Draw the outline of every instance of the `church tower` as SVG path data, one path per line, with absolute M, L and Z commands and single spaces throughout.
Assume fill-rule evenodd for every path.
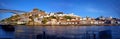
M 45 11 L 41 10 L 37 9 L 39 8 L 34 8 L 31 13 L 33 14 L 31 15 L 35 14 L 33 15 L 38 15 L 45 16 L 46 15 Z
M 39 12 L 39 9 L 38 8 L 34 8 L 32 12 Z

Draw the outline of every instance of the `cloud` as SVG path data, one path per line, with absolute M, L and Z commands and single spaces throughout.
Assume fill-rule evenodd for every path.
M 105 11 L 93 8 L 88 8 L 86 9 L 88 12 L 99 13 L 103 12 Z

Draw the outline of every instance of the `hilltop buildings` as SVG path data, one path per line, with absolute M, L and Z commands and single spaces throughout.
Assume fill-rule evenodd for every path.
M 17 24 L 23 24 L 34 25 L 32 24 L 37 25 L 45 24 L 52 25 L 60 25 L 64 24 L 62 25 L 74 24 L 78 25 L 79 24 L 120 24 L 120 19 L 116 18 L 114 18 L 110 17 L 106 18 L 102 16 L 101 16 L 97 18 L 91 18 L 87 16 L 86 17 L 82 17 L 72 14 L 74 13 L 69 14 L 65 14 L 62 12 L 53 12 L 47 13 L 44 11 L 40 10 L 36 8 L 34 9 L 30 12 L 22 14 L 18 17 L 19 18 L 15 20 L 17 20 Z M 16 16 L 18 15 L 14 15 L 12 16 Z M 13 22 L 15 19 L 14 17 L 14 19 Z

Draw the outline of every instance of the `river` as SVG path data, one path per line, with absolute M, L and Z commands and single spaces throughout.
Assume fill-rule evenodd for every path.
M 15 31 L 11 32 L 4 31 L 1 27 L 0 25 L 0 39 L 7 39 L 5 38 L 12 39 L 104 39 L 102 38 L 107 39 L 120 39 L 120 26 L 15 26 Z

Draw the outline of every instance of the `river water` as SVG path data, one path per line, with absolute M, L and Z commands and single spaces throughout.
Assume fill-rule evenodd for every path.
M 104 39 L 102 38 L 107 39 L 120 39 L 120 26 L 15 26 L 15 31 L 14 32 L 10 32 L 4 31 L 1 27 L 0 25 L 0 39 L 7 39 L 5 38 L 12 39 Z

